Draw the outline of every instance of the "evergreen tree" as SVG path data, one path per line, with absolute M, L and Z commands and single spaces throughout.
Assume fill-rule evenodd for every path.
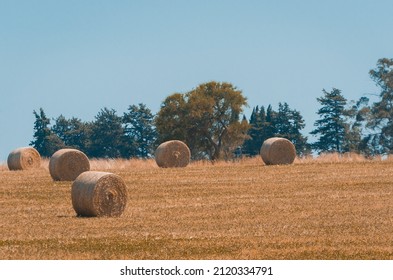
M 91 130 L 91 124 L 82 122 L 80 119 L 74 117 L 70 119 L 66 119 L 62 114 L 55 121 L 55 123 L 52 128 L 53 133 L 57 135 L 63 142 L 65 147 L 78 149 L 86 153 L 89 151 L 91 143 L 90 144 Z
M 305 128 L 304 120 L 299 111 L 289 109 L 288 103 L 279 103 L 278 112 L 274 111 L 271 105 L 268 106 L 266 113 L 264 106 L 259 107 L 262 109 L 258 110 L 258 106 L 253 109 L 250 119 L 250 124 L 249 135 L 250 139 L 245 142 L 244 147 L 245 153 L 251 156 L 258 155 L 260 152 L 260 148 L 265 140 L 272 137 L 283 137 L 288 139 L 294 143 L 298 155 L 310 154 L 310 148 L 307 142 L 307 138 L 302 135 L 301 130 Z
M 299 156 L 303 156 L 311 154 L 311 147 L 308 142 L 308 138 L 301 133 L 301 132 L 305 127 L 305 122 L 302 116 L 299 111 L 294 110 L 293 109 L 292 114 L 293 125 L 292 125 L 290 134 L 291 136 L 291 140 L 295 146 L 297 153 Z
M 262 105 L 259 111 L 259 120 L 262 127 L 262 124 L 266 123 L 266 118 L 267 118 L 265 110 L 265 107 L 263 106 Z
M 124 114 L 123 119 L 123 123 L 125 126 L 124 130 L 128 144 L 127 147 L 128 148 L 126 152 L 128 156 L 135 156 L 141 158 L 146 158 L 151 157 L 154 151 L 154 145 L 156 141 L 157 137 L 156 132 L 154 126 L 154 117 L 150 110 L 145 106 L 147 105 L 141 103 L 138 106 L 134 105 L 128 107 L 128 112 Z
M 55 133 L 64 143 L 66 146 L 67 138 L 68 138 L 67 135 L 68 134 L 70 129 L 69 125 L 69 121 L 62 115 L 60 115 L 56 120 L 55 118 L 55 123 L 52 127 L 51 129 L 53 133 Z
M 318 101 L 322 106 L 317 113 L 321 118 L 314 123 L 315 129 L 309 134 L 315 135 L 319 135 L 319 139 L 313 144 L 313 148 L 319 152 L 337 152 L 341 153 L 345 151 L 348 125 L 345 121 L 346 111 L 345 107 L 348 101 L 342 96 L 340 89 L 333 88 L 332 92 L 327 92 L 324 88 L 323 90 L 324 96 L 317 98 Z
M 286 103 L 279 103 L 279 108 L 274 121 L 276 133 L 275 136 L 285 138 L 291 141 L 295 145 L 296 151 L 298 155 L 306 155 L 310 153 L 310 148 L 307 142 L 307 137 L 303 136 L 301 132 L 305 126 L 304 120 L 299 111 L 294 110 L 290 109 L 288 104 Z
M 39 152 L 41 156 L 45 157 L 49 157 L 55 152 L 59 149 L 64 147 L 64 144 L 59 137 L 52 132 L 49 126 L 50 124 L 50 119 L 46 115 L 43 109 L 41 107 L 38 114 L 34 109 L 33 113 L 35 117 L 34 128 L 34 132 L 33 136 L 34 140 L 29 143 Z
M 263 135 L 261 138 L 262 138 L 262 143 L 267 139 L 275 136 L 277 132 L 276 130 L 276 126 L 275 117 L 277 113 L 273 110 L 271 105 L 269 104 L 266 110 L 266 121 L 262 123 L 262 127 Z
M 260 111 L 258 106 L 256 106 L 255 108 L 254 106 L 252 113 L 250 117 L 249 124 L 250 128 L 248 132 L 249 139 L 244 142 L 243 149 L 244 154 L 252 156 L 257 155 L 258 155 L 262 144 L 261 135 L 262 137 L 262 121 L 261 117 L 263 116 L 261 114 L 262 110 L 264 115 L 264 107 L 262 106 Z M 264 121 L 266 117 L 267 116 L 264 116 Z
M 259 106 L 255 107 L 251 116 L 249 126 L 250 124 L 249 135 L 248 133 L 249 139 L 245 143 L 244 149 L 245 149 L 247 155 L 252 156 L 259 155 L 260 151 L 262 145 L 265 140 L 274 136 L 276 131 L 274 117 L 275 119 L 276 112 L 273 110 L 271 105 L 268 105 L 266 112 L 264 106 L 261 106 L 258 111 Z
M 291 120 L 292 122 L 291 116 L 292 118 L 292 112 L 289 107 L 287 103 L 283 103 L 279 103 L 278 111 L 275 115 L 274 121 L 275 133 L 276 131 L 275 136 L 284 138 L 291 139 L 291 131 L 292 125 Z
M 126 143 L 124 135 L 124 129 L 122 125 L 122 118 L 116 115 L 116 111 L 113 109 L 104 108 L 96 115 L 95 120 L 92 124 L 91 142 L 91 146 L 88 153 L 91 157 L 104 158 L 115 158 L 122 157 L 125 153 L 126 147 Z

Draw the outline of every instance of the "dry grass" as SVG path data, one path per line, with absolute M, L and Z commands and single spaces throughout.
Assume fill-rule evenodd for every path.
M 97 168 L 120 175 L 128 186 L 128 204 L 122 216 L 117 218 L 77 218 L 73 209 L 70 196 L 71 182 L 53 182 L 45 164 L 40 169 L 33 171 L 9 171 L 0 167 L 0 225 L 0 255 L 2 259 L 393 259 L 393 160 L 341 159 L 297 159 L 293 165 L 281 166 L 264 166 L 260 157 L 232 162 L 220 162 L 213 164 L 205 162 L 192 163 L 186 168 L 160 169 L 153 160 L 139 161 L 92 161 L 92 170 Z
M 127 170 L 131 171 L 137 169 L 146 169 L 157 168 L 157 166 L 154 159 L 145 159 L 147 160 L 133 159 L 128 160 L 122 159 L 95 159 L 90 161 L 91 169 L 92 170 L 97 170 L 95 171 L 104 170 Z

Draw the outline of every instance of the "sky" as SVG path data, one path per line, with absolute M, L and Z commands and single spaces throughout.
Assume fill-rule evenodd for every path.
M 290 108 L 300 111 L 306 122 L 305 134 L 312 130 L 319 106 L 317 99 L 325 88 L 328 92 L 337 87 L 348 100 L 356 100 L 363 96 L 373 97 L 380 92 L 368 74 L 380 58 L 392 58 L 393 44 L 393 0 L 274 1 L 232 0 L 164 0 L 160 1 L 144 0 L 69 0 L 65 1 L 41 0 L 0 0 L 0 162 L 5 162 L 12 149 L 28 145 L 33 140 L 34 110 L 44 109 L 47 116 L 53 119 L 63 114 L 66 118 L 76 117 L 91 122 L 99 111 L 105 107 L 116 110 L 122 116 L 130 105 L 144 103 L 156 114 L 164 98 L 176 92 L 185 93 L 202 83 L 213 81 L 232 83 L 249 100 L 244 112 L 248 119 L 253 107 L 270 104 L 277 110 L 279 102 L 287 102 Z M 310 142 L 316 141 L 310 136 Z

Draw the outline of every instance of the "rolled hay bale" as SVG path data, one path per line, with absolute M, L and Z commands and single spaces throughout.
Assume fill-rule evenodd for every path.
M 73 181 L 82 173 L 90 170 L 90 163 L 88 157 L 82 152 L 78 150 L 74 149 L 61 149 L 54 153 L 50 159 L 49 164 L 49 169 L 51 177 L 56 181 Z
M 273 165 L 292 164 L 296 156 L 296 151 L 295 147 L 292 142 L 287 139 L 278 137 L 273 137 L 265 140 L 261 148 L 260 153 L 262 159 L 266 165 Z
M 38 151 L 32 147 L 22 147 L 14 150 L 9 154 L 7 161 L 7 163 L 9 170 L 25 170 L 39 168 L 41 165 L 41 157 Z
M 183 142 L 178 140 L 172 140 L 160 144 L 155 152 L 155 160 L 158 166 L 163 168 L 180 167 L 185 167 L 189 164 L 191 156 L 191 152 L 187 145 Z
M 127 200 L 127 193 L 126 184 L 120 176 L 108 172 L 88 171 L 79 175 L 73 183 L 71 192 L 72 204 L 74 209 L 78 216 L 92 217 L 111 216 L 120 216 L 123 212 L 126 206 Z

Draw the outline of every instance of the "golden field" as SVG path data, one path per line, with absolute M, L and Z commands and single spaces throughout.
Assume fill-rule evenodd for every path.
M 193 163 L 185 168 L 164 169 L 158 168 L 153 160 L 92 160 L 92 170 L 108 171 L 120 175 L 128 185 L 128 204 L 122 216 L 117 218 L 78 218 L 72 207 L 70 195 L 71 182 L 55 182 L 50 178 L 46 160 L 40 169 L 28 171 L 8 171 L 5 166 L 0 167 L 0 259 L 248 259 L 393 259 L 393 160 L 368 160 L 358 157 L 340 158 L 336 156 L 319 160 L 315 159 L 296 160 L 295 164 L 286 166 L 264 166 L 260 157 L 236 162 L 219 162 L 215 164 L 204 162 Z

